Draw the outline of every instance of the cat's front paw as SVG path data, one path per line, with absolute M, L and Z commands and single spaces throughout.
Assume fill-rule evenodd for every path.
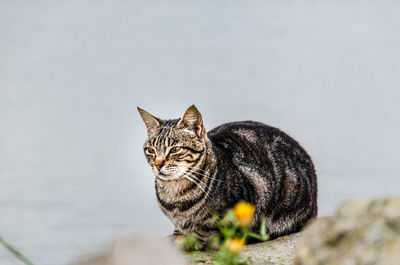
M 175 246 L 185 251 L 195 251 L 204 249 L 206 245 L 206 243 L 198 238 L 198 237 L 192 235 L 174 234 L 168 237 L 170 242 Z
M 175 246 L 179 248 L 183 248 L 185 241 L 185 236 L 181 234 L 171 234 L 173 235 L 168 236 L 168 240 Z

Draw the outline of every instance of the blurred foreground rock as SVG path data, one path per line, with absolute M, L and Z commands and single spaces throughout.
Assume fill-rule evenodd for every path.
M 187 264 L 181 254 L 167 242 L 165 238 L 162 238 L 151 236 L 126 235 L 118 238 L 113 242 L 113 246 L 108 250 L 83 257 L 78 261 L 73 263 L 73 265 L 148 265 L 182 265 Z
M 333 265 L 341 264 L 350 265 L 366 264 L 371 265 L 375 264 L 384 265 L 400 265 L 400 197 L 377 200 L 354 200 L 344 204 L 332 217 L 317 220 L 303 232 L 302 236 L 298 243 L 297 252 L 296 265 L 312 265 L 316 264 Z
M 145 236 L 129 235 L 119 238 L 114 241 L 113 247 L 108 250 L 89 255 L 83 257 L 78 261 L 71 264 L 74 265 L 172 265 L 195 264 L 213 264 L 214 256 L 215 252 L 189 252 L 184 255 L 180 253 L 169 244 L 167 243 L 165 239 Z M 242 251 L 242 255 L 252 260 L 254 265 L 274 265 L 272 264 L 288 265 L 293 264 L 295 252 L 295 244 L 301 233 L 296 233 L 263 243 L 254 244 L 246 246 Z
M 349 265 L 373 264 L 386 265 L 400 265 L 400 198 L 391 198 L 378 200 L 354 200 L 345 204 L 331 217 L 317 219 L 302 232 L 286 236 L 271 241 L 246 246 L 242 252 L 242 256 L 252 261 L 256 265 L 336 265 L 340 264 Z M 183 255 L 171 246 L 165 239 L 146 236 L 123 236 L 114 241 L 113 248 L 97 254 L 85 257 L 72 265 L 158 265 L 213 264 L 215 252 L 193 252 Z

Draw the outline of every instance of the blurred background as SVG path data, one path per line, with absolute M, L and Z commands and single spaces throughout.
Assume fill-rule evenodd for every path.
M 74 258 L 103 246 L 121 230 L 131 229 L 165 235 L 172 232 L 173 226 L 157 207 L 153 175 L 144 158 L 142 148 L 147 132 L 135 106 L 140 106 L 156 116 L 166 119 L 180 117 L 189 105 L 195 104 L 202 113 L 207 130 L 229 121 L 256 120 L 278 127 L 299 141 L 315 161 L 319 182 L 319 202 L 320 216 L 331 215 L 340 203 L 350 198 L 387 196 L 400 193 L 399 163 L 400 107 L 400 2 L 395 0 L 305 1 L 146 1 L 122 0 L 20 1 L 2 0 L 0 7 L 0 234 L 38 264 L 45 265 L 67 264 Z M 0 245 L 0 265 L 21 264 Z

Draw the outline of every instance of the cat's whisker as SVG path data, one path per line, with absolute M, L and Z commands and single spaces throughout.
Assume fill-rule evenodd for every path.
M 210 189 L 207 189 L 208 186 L 205 184 L 204 183 L 205 187 L 204 189 L 202 189 L 205 194 L 205 197 L 206 199 L 209 198 L 209 195 L 211 191 Z M 205 188 L 206 189 L 208 190 L 206 192 Z M 193 175 L 190 176 L 195 177 Z
M 210 176 L 207 174 L 208 175 L 199 172 L 195 170 L 191 169 L 191 170 L 188 169 L 186 170 L 192 173 L 199 174 L 197 175 L 202 176 L 206 178 L 222 182 L 224 182 L 224 181 Z M 197 169 L 195 166 L 194 169 Z
M 208 190 L 203 192 L 205 192 L 205 198 L 207 199 L 208 198 L 211 191 L 212 190 L 208 188 L 209 186 L 205 184 L 205 183 L 200 180 L 199 181 L 203 183 L 204 183 L 205 186 L 205 190 L 206 189 Z M 191 175 L 191 176 L 195 177 L 192 175 Z
M 178 171 L 184 174 L 188 173 L 192 175 L 198 172 L 192 171 L 186 168 L 179 167 L 176 169 L 180 170 Z M 201 180 L 194 176 L 198 181 L 202 181 Z M 200 175 L 202 174 L 197 174 Z
M 200 185 L 201 184 L 197 182 L 193 179 L 187 175 L 183 175 L 183 177 L 187 179 L 198 186 L 203 192 L 206 192 L 204 188 Z
M 206 186 L 208 185 L 194 175 L 190 173 L 189 174 L 190 176 L 195 179 L 200 183 L 204 185 L 204 187 L 208 187 Z
M 196 171 L 191 170 L 191 171 L 188 172 L 194 173 L 198 175 L 206 178 L 211 179 L 218 181 L 224 181 L 213 177 L 211 177 L 209 176 L 198 172 Z
M 178 169 L 177 167 L 178 171 L 184 175 L 187 175 L 187 173 L 193 178 L 195 179 L 206 186 L 206 184 L 195 176 L 188 170 L 183 170 L 183 169 L 178 167 Z
M 181 171 L 180 172 L 184 175 L 182 175 L 183 177 L 188 176 L 190 176 L 194 181 L 194 179 L 198 181 L 196 184 L 201 185 L 203 191 L 205 192 L 205 189 L 207 189 L 208 185 L 198 178 L 191 173 L 187 170 L 185 171 L 181 168 L 178 167 L 177 169 Z M 186 174 L 188 173 L 189 175 Z
M 194 177 L 199 181 L 204 184 L 205 187 L 203 188 L 197 183 L 196 183 L 202 190 L 205 194 L 205 197 L 206 199 L 209 198 L 209 195 L 211 191 L 212 190 L 208 188 L 208 185 L 207 185 L 196 177 L 194 176 L 190 173 L 189 173 L 191 177 Z M 187 171 L 185 172 L 182 171 L 183 169 L 178 167 L 181 171 L 182 172 L 183 172 L 183 177 L 187 178 L 186 172 L 190 171 L 186 170 Z M 189 178 L 188 178 L 191 182 L 193 180 Z M 206 188 L 207 190 L 207 191 L 205 190 Z
M 207 171 L 195 166 L 193 166 L 192 169 L 197 169 L 195 170 L 206 174 L 209 172 Z

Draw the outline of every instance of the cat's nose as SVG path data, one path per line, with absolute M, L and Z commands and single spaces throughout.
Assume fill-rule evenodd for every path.
M 164 164 L 165 160 L 160 160 L 156 159 L 155 164 L 155 168 L 156 166 L 157 170 L 160 170 Z

